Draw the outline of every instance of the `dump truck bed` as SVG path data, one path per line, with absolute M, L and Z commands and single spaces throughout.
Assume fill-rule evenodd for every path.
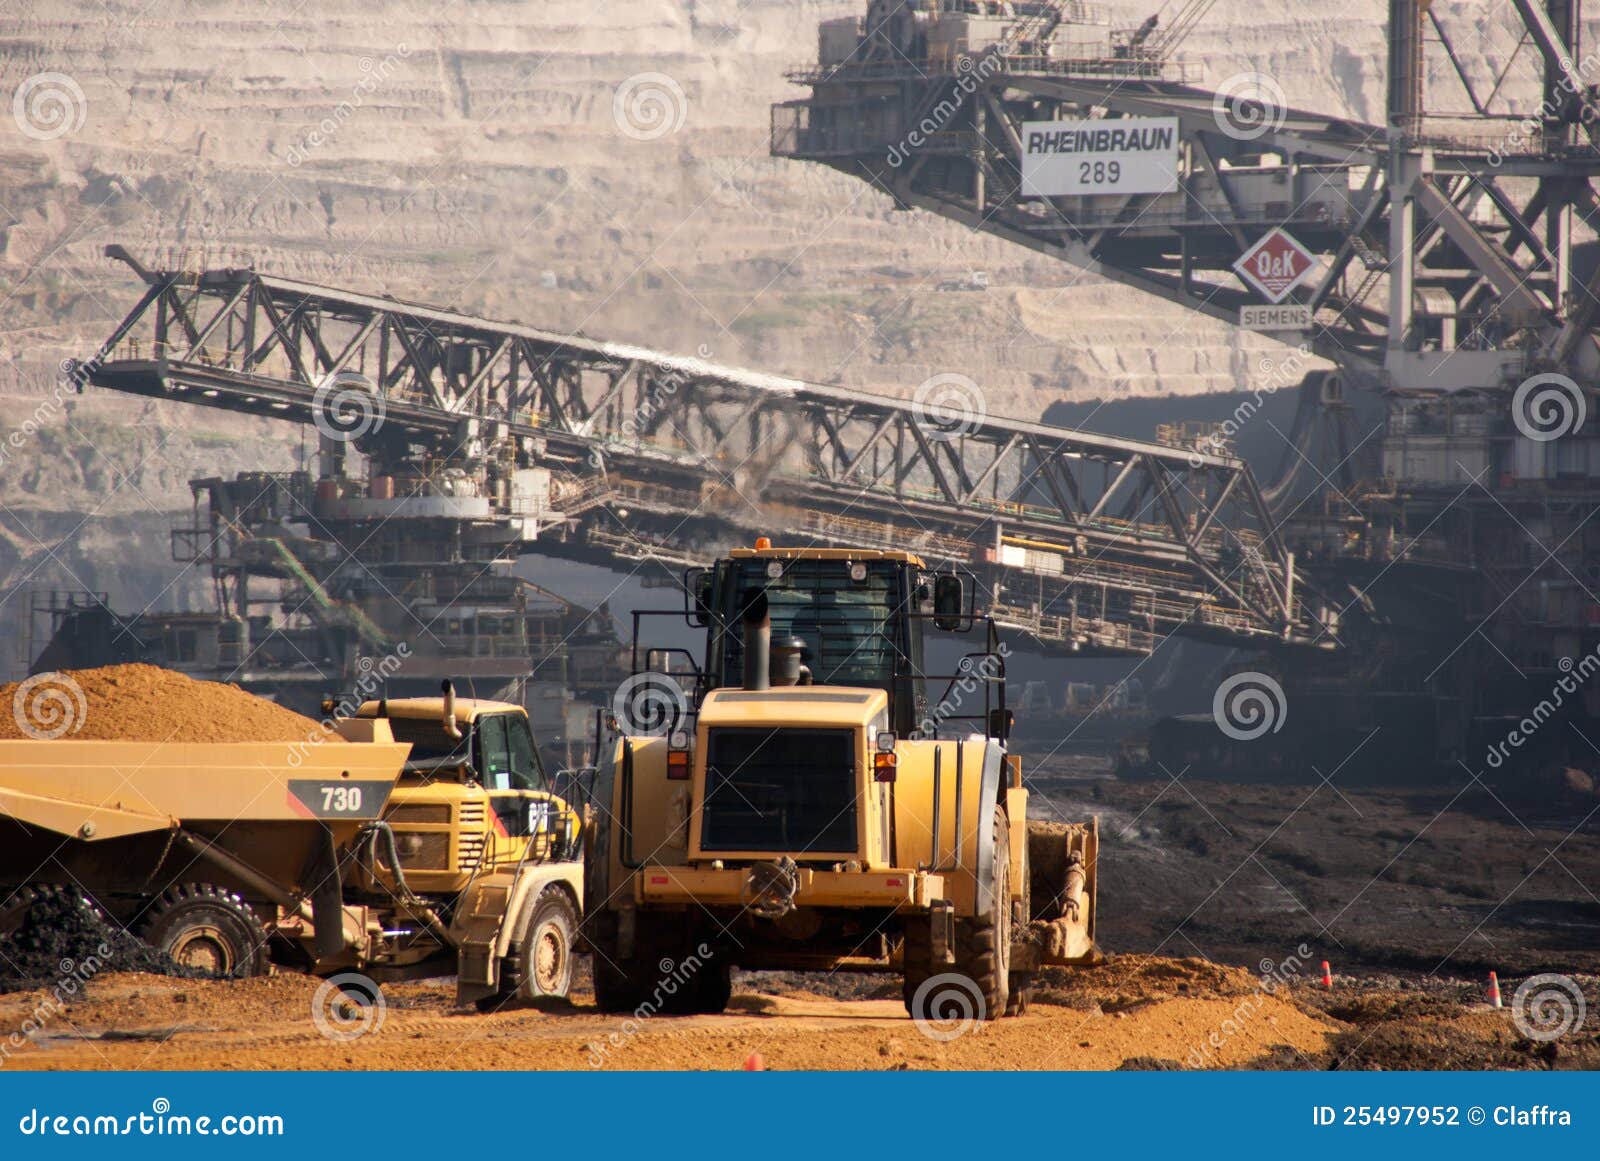
M 360 823 L 380 817 L 411 749 L 407 744 L 274 742 L 180 744 L 106 741 L 0 741 L 0 814 L 27 825 L 91 843 L 199 823 L 284 822 L 312 819 Z

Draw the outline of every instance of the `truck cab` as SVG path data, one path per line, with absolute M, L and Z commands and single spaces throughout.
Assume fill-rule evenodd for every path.
M 576 853 L 579 825 L 576 813 L 551 791 L 524 708 L 511 703 L 457 697 L 448 689 L 444 696 L 367 701 L 357 710 L 356 719 L 384 719 L 394 739 L 412 747 L 386 817 L 396 835 L 399 856 L 409 881 L 433 890 L 460 888 L 480 869 L 567 858 Z

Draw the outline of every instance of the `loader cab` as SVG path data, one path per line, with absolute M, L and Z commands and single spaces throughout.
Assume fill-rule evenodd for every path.
M 774 652 L 798 648 L 802 683 L 882 689 L 888 696 L 893 729 L 908 736 L 926 711 L 923 623 L 933 611 L 934 580 L 918 559 L 904 552 L 764 549 L 737 549 L 696 579 L 696 608 L 708 630 L 703 692 L 741 685 L 744 660 L 744 613 L 760 595 L 766 598 Z

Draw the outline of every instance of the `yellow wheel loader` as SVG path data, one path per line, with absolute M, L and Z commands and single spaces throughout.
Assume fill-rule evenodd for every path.
M 635 617 L 636 671 L 600 754 L 595 789 L 599 816 L 586 842 L 587 939 L 593 950 L 596 999 L 605 1010 L 718 1011 L 728 1002 L 731 969 L 901 971 L 906 1008 L 917 1020 L 990 1019 L 1023 1011 L 1038 967 L 1093 959 L 1098 824 L 1032 823 L 1018 760 L 1006 753 L 1005 655 L 992 622 L 974 612 L 972 577 L 932 571 L 910 553 L 845 549 L 782 549 L 760 542 L 685 578 L 686 607 L 672 613 L 707 631 L 703 658 L 638 645 L 642 612 Z M 923 636 L 926 622 L 947 633 L 983 633 L 982 645 L 941 676 L 927 672 Z
M 577 815 L 548 786 L 521 706 L 456 698 L 446 682 L 442 697 L 365 702 L 353 716 L 331 723 L 346 742 L 171 744 L 76 740 L 0 741 L 0 812 L 9 838 L 0 853 L 0 932 L 18 926 L 39 894 L 65 888 L 83 891 L 92 905 L 185 965 L 223 975 L 262 975 L 277 965 L 325 975 L 358 970 L 377 980 L 457 974 L 459 1001 L 484 1007 L 568 993 L 582 901 L 581 837 Z

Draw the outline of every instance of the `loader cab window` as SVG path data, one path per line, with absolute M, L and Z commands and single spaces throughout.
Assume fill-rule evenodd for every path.
M 768 598 L 773 638 L 796 637 L 805 643 L 804 659 L 817 683 L 886 687 L 897 671 L 905 669 L 905 620 L 898 615 L 905 605 L 895 565 L 877 562 L 867 565 L 861 579 L 852 579 L 848 562 L 827 560 L 784 561 L 778 576 L 770 575 L 767 559 L 737 561 L 737 587 L 724 614 L 730 625 L 737 625 L 739 611 L 750 594 L 764 590 Z M 730 640 L 724 673 L 728 684 L 737 684 L 742 664 L 742 641 Z
M 526 718 L 516 713 L 499 713 L 478 718 L 475 731 L 477 752 L 475 764 L 484 787 L 489 790 L 542 790 L 547 788 Z

